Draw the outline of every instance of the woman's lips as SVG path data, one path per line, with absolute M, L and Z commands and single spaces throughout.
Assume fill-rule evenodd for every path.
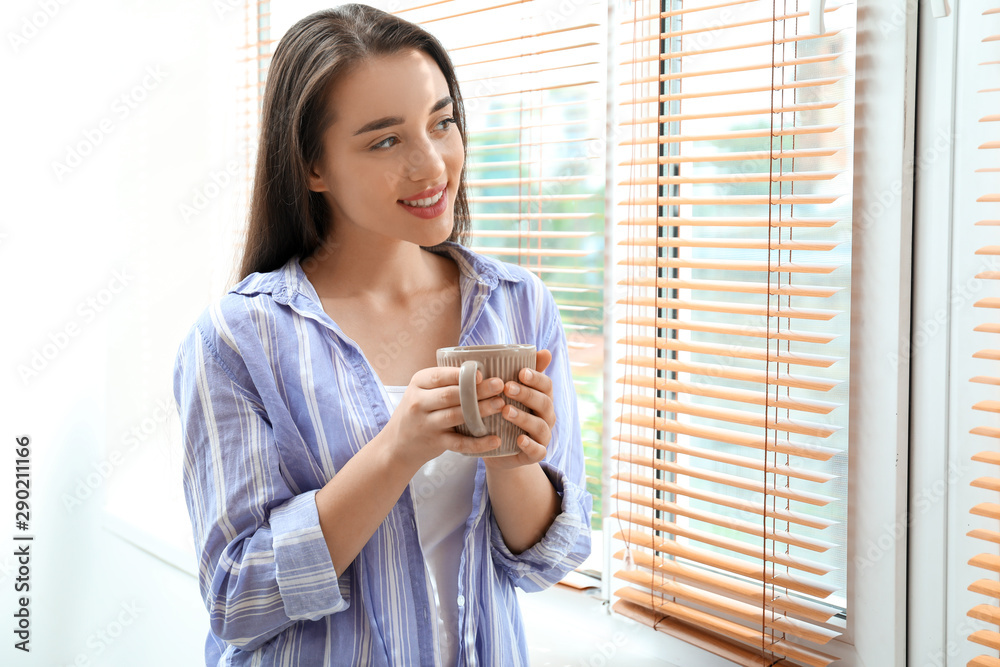
M 427 189 L 411 196 L 402 198 L 400 201 L 414 201 L 422 199 L 430 198 L 436 195 L 447 187 L 447 182 Z
M 417 217 L 424 219 L 430 219 L 438 217 L 443 214 L 448 205 L 448 191 L 445 187 L 438 202 L 433 205 L 424 207 L 412 206 L 404 203 L 400 200 L 397 200 L 397 204 L 410 213 Z

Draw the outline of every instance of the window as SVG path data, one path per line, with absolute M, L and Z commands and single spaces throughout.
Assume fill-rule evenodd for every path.
M 849 372 L 854 7 L 799 8 L 797 3 L 683 1 L 634 3 L 622 18 L 618 166 L 621 294 L 616 300 L 618 410 L 612 520 L 625 566 L 617 572 L 616 610 L 746 665 L 785 657 L 797 664 L 826 665 L 837 658 L 818 648 L 840 634 L 828 621 L 845 613 L 848 387 Z

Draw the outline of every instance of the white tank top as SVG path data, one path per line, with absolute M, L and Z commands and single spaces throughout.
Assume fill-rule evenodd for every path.
M 414 505 L 419 539 L 427 571 L 428 593 L 432 613 L 439 619 L 435 626 L 440 665 L 446 667 L 457 664 L 458 638 L 458 578 L 466 522 L 472 510 L 472 503 L 478 459 L 447 451 L 424 465 L 413 477 L 409 486 Z M 407 386 L 386 386 L 392 413 L 399 404 Z

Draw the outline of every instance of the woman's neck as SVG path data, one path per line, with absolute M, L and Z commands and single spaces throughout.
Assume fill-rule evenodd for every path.
M 377 307 L 403 306 L 449 288 L 458 288 L 458 269 L 453 260 L 424 250 L 420 246 L 406 241 L 392 240 L 383 244 L 338 242 L 337 238 L 330 238 L 308 259 L 303 262 L 303 269 L 321 298 L 348 299 L 371 303 Z

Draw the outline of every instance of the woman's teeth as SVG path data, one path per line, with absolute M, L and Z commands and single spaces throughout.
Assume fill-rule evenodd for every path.
M 410 200 L 399 200 L 403 203 L 409 206 L 420 207 L 427 207 L 432 206 L 437 203 L 444 194 L 446 190 L 442 190 L 436 195 L 432 197 L 423 199 L 408 201 Z

